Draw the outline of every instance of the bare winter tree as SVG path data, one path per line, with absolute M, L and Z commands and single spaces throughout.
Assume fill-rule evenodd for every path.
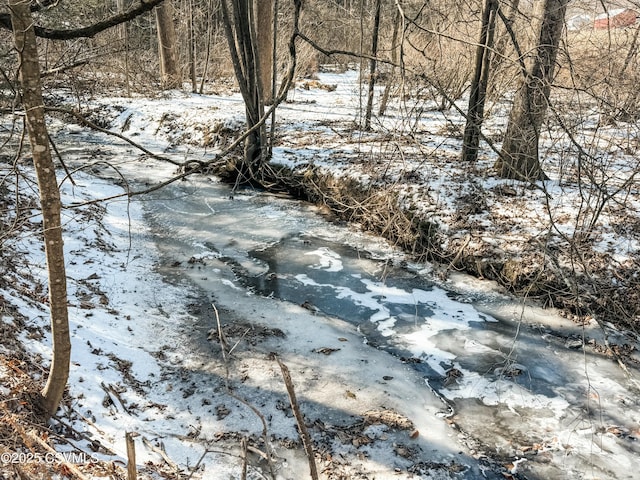
M 71 346 L 68 319 L 66 278 L 60 213 L 61 209 L 61 201 L 49 144 L 49 139 L 45 121 L 37 46 L 29 0 L 8 0 L 14 36 L 15 46 L 19 56 L 22 91 L 22 101 L 25 112 L 28 133 L 39 189 L 42 214 L 46 261 L 48 273 L 49 299 L 53 345 L 53 356 L 48 379 L 42 393 L 44 410 L 50 416 L 55 413 L 62 398 L 69 374 Z
M 471 84 L 471 89 L 463 142 L 463 151 L 462 156 L 463 160 L 472 162 L 477 159 L 481 126 L 483 121 L 485 100 L 490 70 L 494 31 L 498 4 L 497 0 L 485 0 L 483 11 L 481 30 L 479 41 L 476 50 L 475 68 Z
M 274 12 L 273 0 L 254 0 L 255 4 L 256 20 L 256 31 L 258 51 L 258 61 L 260 85 L 260 93 L 265 104 L 270 104 L 272 100 L 273 63 L 272 58 L 273 58 Z
M 260 125 L 259 120 L 264 116 L 264 100 L 261 94 L 261 87 L 262 83 L 258 61 L 258 49 L 256 30 L 256 12 L 254 2 L 249 0 L 222 0 L 221 4 L 225 31 L 238 84 L 245 103 L 247 127 L 253 131 L 246 137 L 244 149 L 244 160 L 238 170 L 240 181 L 249 181 L 253 179 L 262 164 L 267 161 L 267 154 L 266 131 L 264 124 Z
M 375 84 L 377 77 L 377 65 L 376 56 L 378 52 L 379 33 L 380 27 L 381 7 L 382 3 L 381 0 L 376 0 L 375 5 L 374 23 L 372 30 L 371 58 L 370 61 L 370 73 L 365 119 L 364 130 L 371 130 L 371 121 L 373 105 Z
M 564 25 L 564 21 L 568 0 L 537 0 L 535 14 L 537 21 L 538 38 L 534 52 L 534 56 L 524 68 L 522 82 L 515 96 L 501 153 L 496 165 L 499 176 L 529 181 L 540 180 L 546 178 L 539 161 L 538 148 L 540 131 L 547 109 L 558 49 Z
M 155 11 L 158 36 L 158 46 L 160 62 L 161 79 L 163 88 L 178 88 L 181 84 L 181 75 L 179 69 L 177 54 L 177 47 L 174 20 L 173 19 L 173 6 L 170 0 L 165 0 L 156 7 Z

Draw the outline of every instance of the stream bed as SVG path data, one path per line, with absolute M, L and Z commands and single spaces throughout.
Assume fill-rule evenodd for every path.
M 215 293 L 224 269 L 224 283 L 245 295 L 275 299 L 301 306 L 316 314 L 336 317 L 356 327 L 368 349 L 382 351 L 415 371 L 423 380 L 424 393 L 437 396 L 442 402 L 441 416 L 460 439 L 460 448 L 476 458 L 488 456 L 517 478 L 546 479 L 633 479 L 640 464 L 640 403 L 637 385 L 638 339 L 611 326 L 604 330 L 593 321 L 582 326 L 552 310 L 545 310 L 509 296 L 494 284 L 449 271 L 444 279 L 432 265 L 413 263 L 382 239 L 361 232 L 349 225 L 333 223 L 321 215 L 317 207 L 282 196 L 247 189 L 234 191 L 214 178 L 195 177 L 174 183 L 143 198 L 144 209 L 153 233 L 153 241 L 164 255 L 159 270 L 171 280 L 186 278 L 205 292 Z M 140 185 L 152 167 L 128 160 L 118 167 Z M 131 158 L 131 149 L 100 144 L 99 154 Z M 606 345 L 626 351 L 628 373 L 621 368 Z M 82 162 L 87 150 L 63 145 L 64 153 Z M 192 334 L 201 337 L 211 325 L 203 325 Z M 92 142 L 92 137 L 82 137 L 83 146 Z
M 253 294 L 294 303 L 320 315 L 334 316 L 355 325 L 369 347 L 385 351 L 416 370 L 424 379 L 424 388 L 436 394 L 446 406 L 441 414 L 453 428 L 463 432 L 468 449 L 496 458 L 513 473 L 526 472 L 525 478 L 634 478 L 640 452 L 638 395 L 633 383 L 607 352 L 604 343 L 636 346 L 636 338 L 612 328 L 604 332 L 594 324 L 579 325 L 551 310 L 544 310 L 505 295 L 493 284 L 454 273 L 444 282 L 436 278 L 430 265 L 412 263 L 381 239 L 357 231 L 351 226 L 331 223 L 318 214 L 315 207 L 283 197 L 250 190 L 232 191 L 213 178 L 178 183 L 156 193 L 145 202 L 146 212 L 167 265 L 171 264 L 206 291 L 212 291 L 221 262 L 234 272 L 233 286 Z

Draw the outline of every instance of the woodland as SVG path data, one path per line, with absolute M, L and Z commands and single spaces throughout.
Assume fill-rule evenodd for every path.
M 0 478 L 624 478 L 633 478 L 635 447 L 626 445 L 640 436 L 637 377 L 640 307 L 639 59 L 640 5 L 633 1 L 495 0 L 452 2 L 441 0 L 116 0 L 112 2 L 61 0 L 6 0 L 0 6 L 0 413 Z M 441 372 L 444 388 L 428 387 L 425 412 L 443 401 L 452 414 L 438 413 L 440 454 L 430 458 L 409 442 L 422 440 L 421 419 L 399 397 L 422 380 L 407 370 L 394 396 L 363 373 L 357 424 L 335 426 L 320 422 L 330 403 L 355 400 L 352 387 L 336 401 L 339 373 L 324 393 L 310 372 L 327 368 L 340 350 L 352 360 L 361 354 L 356 330 L 317 318 L 327 313 L 311 304 L 257 306 L 230 290 L 218 305 L 193 290 L 170 284 L 160 308 L 148 300 L 169 276 L 162 262 L 200 269 L 227 258 L 224 253 L 169 261 L 147 244 L 150 213 L 141 206 L 169 188 L 220 181 L 231 200 L 260 193 L 284 211 L 280 198 L 302 201 L 329 222 L 384 239 L 398 254 L 397 265 L 425 264 L 435 282 L 451 285 L 464 273 L 528 308 L 553 311 L 564 346 L 613 365 L 630 412 L 627 418 L 588 424 L 594 433 L 618 444 L 615 461 L 586 460 L 591 471 L 567 470 L 557 462 L 571 449 L 562 440 L 508 439 L 509 447 L 489 447 L 453 412 L 463 408 L 444 393 L 451 384 L 463 387 L 463 368 L 453 362 Z M 257 424 L 246 430 L 241 420 L 206 436 L 195 405 L 183 421 L 168 386 L 199 382 L 175 325 L 144 317 L 182 318 L 182 307 L 208 303 L 209 341 L 217 347 L 216 393 L 231 403 L 213 400 L 219 423 L 244 408 Z M 122 326 L 90 335 L 78 318 L 108 323 L 132 320 L 128 332 L 144 338 L 161 323 L 171 348 L 151 340 L 147 358 L 117 351 Z M 176 407 L 155 429 L 188 428 L 173 448 L 135 432 L 143 427 L 118 415 L 141 417 L 155 408 L 154 422 Z M 150 310 L 125 313 L 137 303 L 119 305 L 107 287 L 145 291 Z M 339 337 L 339 349 L 314 344 L 326 363 L 291 364 L 303 342 L 326 342 Z M 282 394 L 284 401 L 246 393 L 252 374 Z M 318 331 L 301 333 L 287 323 L 289 315 L 307 319 Z M 591 403 L 601 399 L 589 382 L 580 405 L 592 419 Z M 220 282 L 237 283 L 244 265 L 235 258 L 225 263 L 236 276 Z M 265 307 L 277 312 L 265 325 L 248 320 Z M 290 430 L 279 431 L 271 415 L 285 415 Z M 319 406 L 313 423 L 300 397 Z M 99 356 L 109 365 L 84 366 L 84 357 Z M 149 265 L 138 270 L 129 259 L 145 258 Z M 94 377 L 99 393 L 93 397 L 87 378 Z M 112 416 L 101 425 L 99 404 Z M 617 473 L 613 467 L 623 456 L 628 464 Z M 113 335 L 112 354 L 101 341 Z M 353 450 L 335 449 L 336 437 Z M 417 355 L 401 362 L 429 363 Z M 335 258 L 321 256 L 328 272 Z M 145 361 L 157 366 L 143 374 Z

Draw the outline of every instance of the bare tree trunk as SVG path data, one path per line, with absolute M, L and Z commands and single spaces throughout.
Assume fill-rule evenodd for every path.
M 160 67 L 162 87 L 168 89 L 181 87 L 181 76 L 178 65 L 177 49 L 175 29 L 173 18 L 173 6 L 170 0 L 166 0 L 155 8 L 156 21 L 158 36 L 158 46 L 160 61 Z
M 250 129 L 257 125 L 260 119 L 264 114 L 264 105 L 260 92 L 259 67 L 258 67 L 255 25 L 255 14 L 252 1 L 244 0 L 232 0 L 232 13 L 227 5 L 227 0 L 222 0 L 221 4 L 225 31 L 238 84 L 245 103 L 247 126 Z M 263 124 L 247 136 L 245 143 L 244 160 L 239 171 L 241 182 L 251 182 L 262 164 L 267 161 L 266 130 Z
M 484 116 L 484 108 L 488 81 L 490 70 L 491 53 L 495 28 L 496 10 L 498 5 L 496 0 L 485 0 L 480 37 L 476 51 L 476 55 L 474 76 L 472 80 L 466 124 L 464 133 L 462 157 L 463 161 L 475 162 L 477 160 L 481 128 Z
M 272 0 L 273 5 L 272 12 L 272 36 L 271 61 L 271 89 L 269 97 L 271 105 L 275 101 L 277 82 L 277 48 L 279 33 L 278 18 L 279 4 L 279 0 Z M 273 145 L 275 136 L 276 118 L 276 110 L 273 109 L 270 120 L 270 127 L 268 147 L 268 158 L 272 158 L 273 154 Z
M 203 94 L 204 89 L 204 85 L 206 81 L 208 74 L 209 65 L 213 32 L 214 18 L 214 11 L 213 0 L 208 0 L 207 9 L 207 18 L 206 51 L 204 64 L 204 68 L 199 88 L 199 93 Z
M 371 119 L 373 106 L 374 94 L 377 72 L 377 64 L 376 57 L 378 49 L 379 30 L 381 11 L 381 0 L 376 0 L 373 29 L 372 32 L 372 40 L 370 66 L 370 71 L 367 102 L 365 117 L 364 130 L 371 130 Z
M 496 7 L 503 20 L 504 25 L 497 27 L 495 46 L 493 49 L 494 54 L 492 55 L 490 67 L 490 73 L 492 76 L 499 75 L 500 67 L 505 61 L 505 56 L 509 43 L 510 38 L 509 29 L 513 30 L 513 25 L 514 25 L 519 6 L 519 0 L 509 0 L 508 3 L 506 13 L 502 13 L 502 7 L 499 1 L 497 2 Z
M 49 139 L 45 121 L 38 53 L 29 0 L 9 0 L 15 45 L 20 59 L 20 76 L 23 90 L 22 99 L 26 117 L 27 127 L 39 189 L 43 221 L 45 252 L 48 274 L 50 312 L 53 347 L 53 356 L 48 379 L 42 393 L 43 406 L 49 417 L 55 413 L 61 401 L 69 376 L 71 346 L 68 319 L 66 279 L 61 222 L 60 215 L 61 201 L 49 144 Z
M 273 23 L 274 19 L 273 0 L 254 0 L 256 16 L 257 53 L 260 87 L 260 93 L 265 105 L 269 105 L 272 101 L 272 81 L 274 73 L 273 68 Z
M 131 96 L 129 72 L 129 52 L 128 37 L 127 24 L 123 23 L 116 28 L 118 28 L 119 36 L 124 48 L 125 62 L 125 70 L 124 68 L 126 93 L 127 97 Z M 117 12 L 121 14 L 124 10 L 124 0 L 116 0 Z
M 394 17 L 393 30 L 391 44 L 391 60 L 393 64 L 384 89 L 379 108 L 378 115 L 382 116 L 385 114 L 391 89 L 395 81 L 396 69 L 399 59 L 399 51 L 400 47 L 398 43 L 399 31 L 401 16 L 400 9 L 396 9 Z
M 189 70 L 192 87 L 192 93 L 197 93 L 197 87 L 196 64 L 195 60 L 196 56 L 196 44 L 194 34 L 194 9 L 193 0 L 187 0 L 188 14 L 187 24 L 188 30 L 187 34 L 188 60 Z
M 567 4 L 569 0 L 540 0 L 537 5 L 536 18 L 540 18 L 539 34 L 535 54 L 530 66 L 526 68 L 523 81 L 515 96 L 503 145 L 496 167 L 500 176 L 504 178 L 511 178 L 528 181 L 542 180 L 546 178 L 540 164 L 538 150 L 540 131 L 547 109 L 557 54 L 563 28 Z

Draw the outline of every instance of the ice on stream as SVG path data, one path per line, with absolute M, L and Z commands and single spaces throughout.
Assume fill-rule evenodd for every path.
M 327 223 L 305 204 L 248 190 L 231 193 L 214 179 L 181 182 L 161 191 L 143 203 L 146 218 L 133 217 L 133 224 L 113 218 L 114 235 L 124 238 L 136 221 L 144 232 L 148 221 L 152 228 L 145 240 L 153 239 L 165 265 L 175 260 L 185 267 L 180 271 L 203 291 L 214 292 L 246 317 L 268 315 L 273 325 L 299 335 L 290 355 L 300 357 L 299 369 L 330 369 L 347 390 L 356 378 L 358 388 L 376 390 L 381 372 L 390 371 L 402 381 L 393 385 L 393 398 L 423 430 L 437 430 L 443 445 L 453 451 L 455 433 L 443 423 L 434 424 L 432 419 L 446 416 L 474 441 L 477 457 L 486 452 L 511 465 L 510 470 L 532 472 L 540 478 L 633 478 L 639 466 L 640 411 L 636 387 L 610 356 L 595 347 L 603 345 L 603 332 L 594 325 L 579 326 L 549 310 L 538 309 L 509 298 L 492 284 L 455 274 L 447 285 L 430 277 L 430 265 L 401 266 L 403 256 L 381 240 L 346 227 Z M 303 344 L 325 346 L 340 335 L 350 340 L 349 356 L 310 357 Z M 310 383 L 305 390 L 307 398 L 350 412 L 353 404 Z M 610 331 L 611 338 L 637 346 L 637 340 L 624 332 Z M 142 175 L 138 165 L 120 165 L 130 176 Z M 140 313 L 162 318 L 163 309 L 140 309 Z M 348 335 L 339 324 L 332 324 L 332 316 L 354 327 Z M 178 341 L 169 326 L 163 339 Z M 303 314 L 300 305 L 312 305 L 314 309 Z M 571 340 L 580 340 L 580 348 L 570 348 Z M 372 392 L 370 401 L 386 401 Z M 105 280 L 115 288 L 119 283 L 115 278 Z M 377 368 L 363 368 L 364 360 Z M 201 428 L 215 431 L 213 424 Z
M 628 478 L 616 472 L 618 456 L 627 456 L 637 448 L 631 439 L 606 435 L 612 424 L 624 423 L 627 432 L 637 428 L 634 419 L 618 399 L 631 397 L 625 377 L 608 357 L 566 347 L 566 338 L 580 334 L 580 328 L 551 311 L 530 307 L 508 298 L 493 285 L 456 275 L 449 291 L 428 276 L 429 267 L 399 268 L 401 254 L 379 249 L 379 241 L 344 227 L 327 224 L 299 203 L 268 195 L 268 206 L 260 195 L 242 194 L 242 202 L 217 201 L 206 208 L 217 213 L 206 219 L 198 217 L 199 229 L 207 231 L 207 243 L 245 267 L 239 284 L 246 285 L 265 295 L 311 306 L 314 312 L 330 314 L 354 324 L 365 336 L 365 343 L 404 359 L 423 379 L 426 393 L 432 390 L 449 405 L 458 425 L 494 453 L 513 463 L 513 472 L 524 469 L 553 477 L 562 472 L 584 472 L 580 478 L 589 478 L 590 471 L 607 478 Z M 239 205 L 261 213 L 259 221 L 237 209 Z M 203 242 L 191 239 L 180 247 L 191 244 L 196 255 Z M 598 337 L 598 329 L 591 327 L 582 335 Z M 221 199 L 225 195 L 213 194 L 205 197 Z M 202 221 L 212 221 L 210 231 Z M 164 215 L 155 211 L 156 220 Z

